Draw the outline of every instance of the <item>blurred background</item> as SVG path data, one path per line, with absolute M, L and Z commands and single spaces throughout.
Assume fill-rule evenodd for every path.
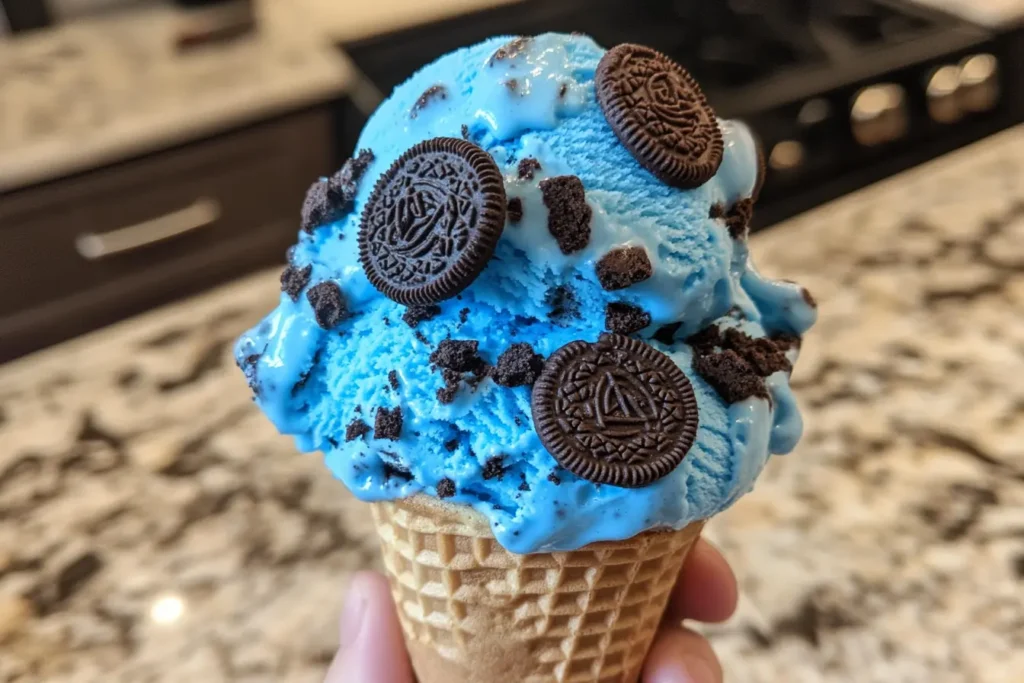
M 740 574 L 745 597 L 735 620 L 710 630 L 732 681 L 1024 682 L 1024 126 L 1024 0 L 0 0 L 0 681 L 315 681 L 332 655 L 336 612 L 346 575 L 377 562 L 372 530 L 363 512 L 312 456 L 301 456 L 260 417 L 229 354 L 234 338 L 275 304 L 285 249 L 295 240 L 302 197 L 311 180 L 339 168 L 381 97 L 421 65 L 450 50 L 495 35 L 581 30 L 606 46 L 636 41 L 666 52 L 694 73 L 720 116 L 748 121 L 763 143 L 768 169 L 751 240 L 754 258 L 768 274 L 798 280 L 818 296 L 822 321 L 808 337 L 793 382 L 806 412 L 807 434 L 797 453 L 773 460 L 755 492 L 708 527 Z

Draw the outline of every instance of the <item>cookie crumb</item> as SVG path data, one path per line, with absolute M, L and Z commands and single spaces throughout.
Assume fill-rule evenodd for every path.
M 735 240 L 742 241 L 746 239 L 749 233 L 750 223 L 753 216 L 753 200 L 748 198 L 738 201 L 730 209 L 725 217 L 726 227 L 731 237 Z
M 293 302 L 297 302 L 302 291 L 309 282 L 312 271 L 312 264 L 300 268 L 290 265 L 285 268 L 280 277 L 281 291 L 287 294 Z
M 362 420 L 358 418 L 354 418 L 347 426 L 345 434 L 345 441 L 348 442 L 358 439 L 370 432 L 369 426 Z
M 428 321 L 434 318 L 441 313 L 441 309 L 439 305 L 433 304 L 427 305 L 410 305 L 402 316 L 402 320 L 411 328 L 416 328 L 420 322 Z
M 485 364 L 478 354 L 478 340 L 458 340 L 446 339 L 440 342 L 438 346 L 430 355 L 430 362 L 442 368 L 458 372 L 475 372 L 481 369 Z
M 561 481 L 560 477 L 553 471 L 547 476 L 547 480 L 555 485 L 560 485 Z
M 676 323 L 670 323 L 662 326 L 657 330 L 653 336 L 653 339 L 667 346 L 671 345 L 676 342 L 675 335 L 682 325 L 681 321 Z
M 776 372 L 792 372 L 792 365 L 785 353 L 797 338 L 790 335 L 783 335 L 767 338 L 755 338 L 736 328 L 721 329 L 717 325 L 712 324 L 685 340 L 699 353 L 706 355 L 721 351 L 733 351 L 745 361 L 762 377 L 766 377 Z
M 596 273 L 599 281 L 604 289 L 611 291 L 622 289 L 650 278 L 653 273 L 652 265 L 645 249 L 639 246 L 616 248 L 605 254 L 598 262 L 596 266 Z
M 517 169 L 518 178 L 522 180 L 534 180 L 535 172 L 541 169 L 541 165 L 537 159 L 533 157 L 526 157 L 519 161 Z
M 496 50 L 488 60 L 488 66 L 492 66 L 496 63 L 501 61 L 513 59 L 524 51 L 532 40 L 531 37 L 521 36 L 512 40 Z
M 388 380 L 389 384 L 392 389 L 397 391 L 399 388 L 399 381 L 398 374 L 396 370 L 390 370 L 388 374 Z
M 407 482 L 412 480 L 413 476 L 410 470 L 399 464 L 385 461 L 383 463 L 383 467 L 385 482 L 389 482 L 393 477 Z
M 316 284 L 307 291 L 307 298 L 314 311 L 317 322 L 324 329 L 331 329 L 347 316 L 347 305 L 338 284 L 329 280 Z
M 506 214 L 510 223 L 514 225 L 520 223 L 523 217 L 523 207 L 521 198 L 517 197 L 510 197 L 507 202 L 507 210 Z
M 543 179 L 539 185 L 544 203 L 548 210 L 548 230 L 555 238 L 562 253 L 567 255 L 585 248 L 590 241 L 592 208 L 587 204 L 583 184 L 577 176 L 566 175 Z
M 427 107 L 433 100 L 438 99 L 445 100 L 448 96 L 448 90 L 442 84 L 435 84 L 426 89 L 419 97 L 413 106 L 410 112 L 410 118 L 415 119 L 421 111 Z
M 373 150 L 363 149 L 353 158 L 345 162 L 341 169 L 329 178 L 319 180 L 313 183 L 307 192 L 301 212 L 303 230 L 310 234 L 321 225 L 335 222 L 352 210 L 358 189 L 358 183 L 374 159 Z
M 467 322 L 470 310 L 467 306 L 459 311 L 459 319 L 461 324 L 465 324 Z
M 426 336 L 419 330 L 414 331 L 414 337 L 419 341 L 425 345 L 430 347 L 430 343 Z
M 575 318 L 579 317 L 579 305 L 574 291 L 569 285 L 559 285 L 548 290 L 545 295 L 545 304 L 550 307 L 549 319 L 554 322 L 567 318 Z
M 817 301 L 816 300 L 811 293 L 807 288 L 801 287 L 801 294 L 804 301 L 811 307 L 815 309 L 818 307 Z
M 544 357 L 536 353 L 530 344 L 524 342 L 513 344 L 502 353 L 492 374 L 494 381 L 501 386 L 508 387 L 528 386 L 534 384 L 542 372 L 544 365 Z
M 695 353 L 693 360 L 693 367 L 729 405 L 753 397 L 768 399 L 768 394 L 766 384 L 749 363 L 732 350 L 713 353 Z
M 452 439 L 445 442 L 443 447 L 449 452 L 454 452 L 457 448 L 459 443 L 458 439 Z
M 780 349 L 784 351 L 793 348 L 799 349 L 802 344 L 802 338 L 796 335 L 780 333 L 772 336 L 771 339 Z
M 442 478 L 437 485 L 437 492 L 438 498 L 443 499 L 453 497 L 456 493 L 456 489 L 455 482 L 449 478 Z
M 501 479 L 505 471 L 503 455 L 498 455 L 488 459 L 484 464 L 482 476 L 486 480 L 488 480 L 496 478 Z
M 374 430 L 374 437 L 378 439 L 384 439 L 396 441 L 400 438 L 403 424 L 403 415 L 401 407 L 396 407 L 390 410 L 383 407 L 379 407 L 376 412 Z
M 621 334 L 629 335 L 651 325 L 651 315 L 641 308 L 630 304 L 620 302 L 607 304 L 605 314 L 605 326 L 607 330 Z

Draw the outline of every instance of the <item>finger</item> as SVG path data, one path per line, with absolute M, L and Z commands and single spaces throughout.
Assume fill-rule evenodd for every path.
M 414 677 L 405 648 L 403 636 L 387 581 L 380 575 L 370 572 L 359 572 L 352 580 L 342 613 L 340 629 L 340 648 L 327 674 L 326 683 L 414 683 Z
M 642 679 L 643 683 L 723 683 L 723 674 L 721 665 L 707 640 L 693 631 L 680 627 L 662 629 L 657 636 L 645 664 Z
M 706 622 L 719 622 L 728 619 L 737 608 L 738 590 L 736 579 L 727 561 L 716 548 L 703 539 L 698 539 L 685 562 L 671 596 L 667 613 L 668 618 L 679 620 L 686 618 Z

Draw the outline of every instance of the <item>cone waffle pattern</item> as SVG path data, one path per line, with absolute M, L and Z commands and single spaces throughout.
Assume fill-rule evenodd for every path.
M 704 524 L 698 521 L 679 531 L 648 532 L 624 541 L 593 544 L 577 551 L 547 554 L 515 555 L 501 548 L 482 519 L 445 514 L 404 501 L 373 504 L 385 562 L 419 683 L 491 683 L 635 683 L 682 563 Z

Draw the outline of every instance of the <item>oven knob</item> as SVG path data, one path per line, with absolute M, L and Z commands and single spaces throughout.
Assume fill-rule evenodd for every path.
M 930 117 L 936 122 L 946 124 L 954 123 L 963 117 L 963 112 L 958 94 L 960 86 L 961 70 L 959 66 L 947 65 L 935 70 L 928 81 L 926 88 L 927 106 Z
M 859 91 L 854 98 L 851 110 L 851 126 L 854 137 L 861 145 L 870 147 L 879 145 L 899 139 L 906 134 L 909 122 L 907 100 L 905 90 L 898 84 L 887 83 L 869 86 Z
M 988 111 L 995 107 L 1000 97 L 999 70 L 998 58 L 991 54 L 978 54 L 965 59 L 960 63 L 959 96 L 963 108 L 972 112 L 983 112 Z

